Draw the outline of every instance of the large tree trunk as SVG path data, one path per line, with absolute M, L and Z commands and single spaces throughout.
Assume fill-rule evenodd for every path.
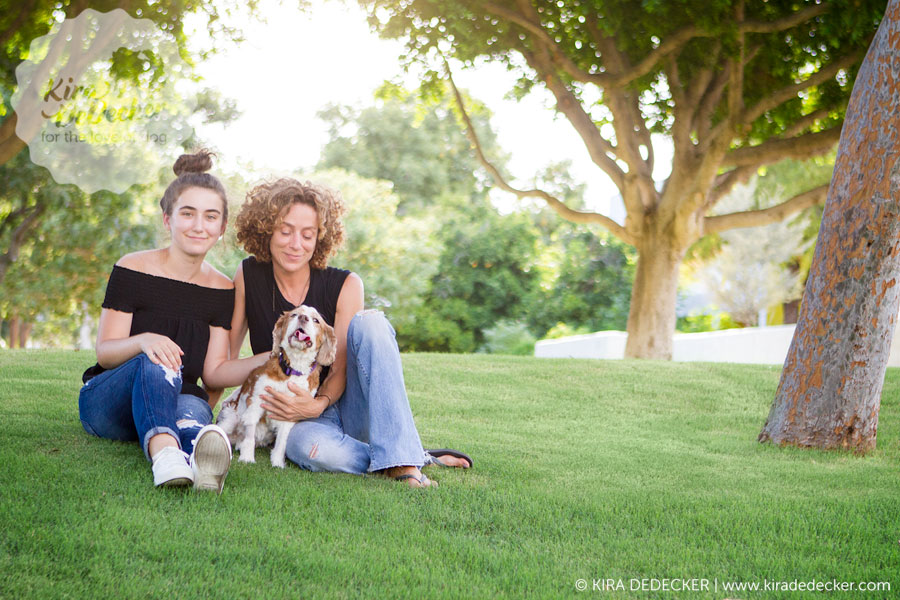
M 20 318 L 15 316 L 9 320 L 10 336 L 10 348 L 25 348 L 32 328 L 32 324 L 24 321 Z
M 27 210 L 19 210 L 13 211 L 13 216 L 17 213 L 26 215 L 12 232 L 6 252 L 0 254 L 0 285 L 5 280 L 5 276 L 10 266 L 17 260 L 21 247 L 27 240 L 34 230 L 40 225 L 41 219 L 47 208 L 46 204 L 39 203 L 35 206 Z M 5 223 L 0 222 L 0 232 L 4 227 Z M 6 218 L 12 217 L 8 214 Z
M 17 119 L 16 114 L 14 113 L 4 120 L 0 126 L 0 166 L 8 162 L 25 147 L 26 143 L 17 136 L 15 130 Z
M 875 448 L 880 397 L 900 299 L 900 162 L 900 112 L 900 0 L 892 0 L 858 75 L 848 107 L 833 176 L 799 320 L 769 417 L 759 437 L 760 441 L 824 448 L 844 448 L 862 452 Z
M 625 351 L 625 358 L 635 358 L 671 360 L 673 339 L 676 322 L 675 312 L 679 269 L 685 251 L 672 246 L 671 240 L 659 235 L 647 235 L 638 247 L 639 255 L 632 291 L 627 329 L 628 334 Z

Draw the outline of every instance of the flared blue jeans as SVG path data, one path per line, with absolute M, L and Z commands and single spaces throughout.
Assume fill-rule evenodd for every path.
M 286 455 L 290 461 L 307 470 L 361 474 L 397 466 L 424 466 L 426 458 L 413 418 L 406 392 L 400 355 L 393 328 L 381 311 L 361 311 L 354 316 L 349 326 L 347 340 L 347 378 L 345 390 L 339 401 L 327 409 L 319 418 L 298 422 L 289 433 Z

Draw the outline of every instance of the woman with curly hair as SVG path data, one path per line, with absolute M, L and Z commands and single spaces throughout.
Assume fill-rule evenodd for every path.
M 416 430 L 405 389 L 400 358 L 393 328 L 380 311 L 364 311 L 364 290 L 361 278 L 352 272 L 327 266 L 328 260 L 338 249 L 345 238 L 342 217 L 345 208 L 339 194 L 321 185 L 286 178 L 256 186 L 249 194 L 236 220 L 237 239 L 251 256 L 242 262 L 234 278 L 236 296 L 230 336 L 232 356 L 237 356 L 248 329 L 253 354 L 271 352 L 273 324 L 282 313 L 303 304 L 316 308 L 334 330 L 338 341 L 337 358 L 324 375 L 316 396 L 293 385 L 289 395 L 267 388 L 264 407 L 277 419 L 297 422 L 288 437 L 287 458 L 307 470 L 356 473 L 374 472 L 407 482 L 411 487 L 425 487 L 435 484 L 419 470 L 427 464 L 469 468 L 473 461 L 464 454 L 450 450 L 424 450 Z

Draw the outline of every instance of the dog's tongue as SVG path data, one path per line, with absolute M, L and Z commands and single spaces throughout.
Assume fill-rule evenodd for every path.
M 308 348 L 311 344 L 311 338 L 305 334 L 302 330 L 298 328 L 293 335 L 299 340 L 307 343 Z

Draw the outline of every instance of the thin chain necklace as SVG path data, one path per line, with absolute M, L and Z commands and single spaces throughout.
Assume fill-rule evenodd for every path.
M 290 299 L 282 295 L 288 303 L 294 306 L 298 306 L 303 303 L 307 295 L 312 273 L 311 270 L 307 279 L 301 291 L 300 298 L 300 303 L 297 305 L 293 305 Z M 276 308 L 276 289 L 278 284 L 273 271 L 272 300 L 272 310 L 273 314 L 279 314 Z

